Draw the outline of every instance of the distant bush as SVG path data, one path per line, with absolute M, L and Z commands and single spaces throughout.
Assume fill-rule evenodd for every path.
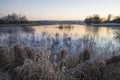
M 120 23 L 120 17 L 119 17 L 115 19 L 110 22 L 116 23 Z
M 10 14 L 1 18 L 0 19 L 0 24 L 14 24 L 27 23 L 28 21 L 26 17 L 27 16 L 22 16 L 15 13 L 11 13 L 13 14 Z
M 102 22 L 102 20 L 99 15 L 94 15 L 90 17 L 89 17 L 84 20 L 85 23 L 89 25 L 93 23 L 97 24 Z
M 93 22 L 93 24 L 106 23 L 120 23 L 120 16 L 114 16 L 111 14 L 109 14 L 107 18 L 101 17 L 98 15 L 88 16 L 90 17 L 85 18 L 84 22 L 88 25 L 91 25 Z

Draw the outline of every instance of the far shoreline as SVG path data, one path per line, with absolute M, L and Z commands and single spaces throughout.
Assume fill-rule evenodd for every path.
M 41 24 L 31 23 L 27 23 L 29 24 L 23 23 L 25 24 L 0 24 L 0 27 L 25 27 L 36 26 L 49 25 L 61 25 L 59 24 Z M 94 24 L 92 23 L 91 25 L 83 24 L 76 24 L 77 25 L 85 25 L 89 27 L 89 26 L 98 27 L 120 27 L 120 23 L 104 23 Z M 75 25 L 75 24 L 71 24 L 71 25 Z
M 23 27 L 36 26 L 49 25 L 62 25 L 60 24 L 39 24 L 33 23 L 31 24 L 0 24 L 0 27 Z M 84 24 L 70 24 L 73 25 L 86 25 Z
M 39 24 L 0 24 L 0 27 L 22 27 L 35 26 L 39 26 Z
M 101 23 L 99 24 L 91 24 L 90 26 L 100 27 L 104 27 L 102 26 L 107 27 L 120 27 L 120 23 Z

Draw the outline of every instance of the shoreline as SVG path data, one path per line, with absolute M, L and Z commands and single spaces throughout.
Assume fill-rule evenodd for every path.
M 22 27 L 35 26 L 39 26 L 41 24 L 0 24 L 0 27 L 14 27 L 19 26 L 17 27 Z
M 35 26 L 39 26 L 44 25 L 42 24 L 37 24 L 33 23 L 31 24 L 0 24 L 0 27 L 24 27 Z M 98 24 L 92 24 L 89 26 L 100 27 L 120 27 L 120 23 L 102 23 Z M 57 24 L 43 24 L 45 25 L 55 25 Z M 85 24 L 76 24 L 78 25 L 87 25 Z M 71 24 L 74 25 L 75 25 L 75 24 Z M 59 23 L 58 25 L 60 25 Z
M 0 24 L 0 27 L 23 27 L 36 26 L 49 25 L 62 25 L 60 24 L 38 24 L 32 23 L 34 24 Z M 86 25 L 84 24 L 76 24 L 79 25 Z M 75 24 L 70 24 L 73 25 L 77 25 Z
M 120 23 L 102 23 L 98 24 L 91 24 L 91 26 L 102 27 L 100 26 L 111 27 L 120 27 Z

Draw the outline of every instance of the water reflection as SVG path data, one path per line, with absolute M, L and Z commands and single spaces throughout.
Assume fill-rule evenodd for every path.
M 114 34 L 116 30 L 117 29 L 118 31 L 119 27 L 118 29 L 116 28 L 114 29 L 111 27 L 91 27 L 93 26 L 88 27 L 83 25 L 72 25 L 75 27 L 68 29 L 70 28 L 64 28 L 60 29 L 58 25 L 48 25 L 46 26 L 39 26 L 33 27 L 35 30 L 35 34 L 42 34 L 40 33 L 45 32 L 51 35 L 51 36 L 57 33 L 61 36 L 63 36 L 65 34 L 70 35 L 68 36 L 77 37 L 75 36 L 79 37 L 83 37 L 87 35 L 96 37 L 103 38 L 112 39 L 114 36 Z
M 76 37 L 78 38 L 83 37 L 87 35 L 99 38 L 105 38 L 109 40 L 112 40 L 115 35 L 116 31 L 119 32 L 120 32 L 120 28 L 118 27 L 91 27 L 93 26 L 88 27 L 84 25 L 72 25 L 72 27 L 67 27 L 63 28 L 65 27 L 60 28 L 59 25 L 47 25 L 45 26 L 41 26 L 25 27 L 0 27 L 0 33 L 12 33 L 25 32 L 34 33 L 36 35 L 40 35 L 44 33 L 51 35 L 49 36 L 54 36 L 56 33 L 60 35 L 61 36 L 63 36 L 65 34 L 74 38 Z
M 94 40 L 97 44 L 99 46 L 106 47 L 104 46 L 110 42 L 112 43 L 110 44 L 115 44 L 115 46 L 119 46 L 118 42 L 116 41 L 114 37 L 116 36 L 116 31 L 119 32 L 120 32 L 120 28 L 116 27 L 91 27 L 93 26 L 88 27 L 84 25 L 71 25 L 74 27 L 70 29 L 68 28 L 63 28 L 62 31 L 59 27 L 59 25 L 48 25 L 44 26 L 40 26 L 26 27 L 6 27 L 0 28 L 0 33 L 3 33 L 1 34 L 0 35 L 0 43 L 3 44 L 5 43 L 5 46 L 7 42 L 11 41 L 10 44 L 11 42 L 11 44 L 15 42 L 16 44 L 16 42 L 24 45 L 29 44 L 33 44 L 31 45 L 35 44 L 35 45 L 39 43 L 41 44 L 40 42 L 43 41 L 42 44 L 47 45 L 49 44 L 48 42 L 53 40 L 53 39 L 57 39 L 60 40 L 62 46 L 62 42 L 64 42 L 64 39 L 70 39 L 74 44 L 74 41 L 77 41 L 89 38 L 90 40 Z M 16 38 L 16 41 L 12 41 L 13 40 L 15 40 Z M 46 40 L 48 41 L 47 43 Z M 6 33 L 7 31 L 7 35 Z M 91 39 L 92 38 L 94 39 Z
M 0 33 L 13 33 L 24 32 L 28 32 L 29 33 L 34 32 L 34 28 L 30 27 L 0 27 Z
M 65 29 L 69 31 L 73 29 L 74 27 L 73 26 L 69 24 L 70 25 L 64 25 L 62 24 L 57 27 L 55 28 L 59 28 L 61 30 L 65 30 Z
M 58 28 L 60 26 L 58 25 L 48 25 L 44 26 L 39 26 L 33 27 L 35 30 L 34 34 L 35 33 L 37 35 L 39 35 L 43 33 L 44 31 L 47 35 L 48 36 L 53 36 L 51 37 L 55 36 L 56 33 L 59 34 L 60 37 L 64 37 L 64 35 L 66 35 L 74 39 L 78 38 L 77 39 L 85 37 L 93 37 L 100 47 L 101 46 L 105 46 L 106 43 L 113 42 L 111 43 L 115 45 L 113 46 L 117 46 L 115 47 L 119 46 L 119 41 L 114 38 L 115 36 L 116 38 L 116 31 L 120 32 L 120 28 L 118 27 L 95 27 L 91 26 L 79 25 L 73 25 L 74 27 L 70 29 L 62 29 L 62 30 Z

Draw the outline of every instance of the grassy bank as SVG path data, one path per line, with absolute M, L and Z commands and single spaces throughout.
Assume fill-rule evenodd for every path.
M 98 59 L 91 60 L 91 58 L 92 54 L 86 49 L 78 55 L 77 56 L 68 54 L 66 50 L 64 49 L 61 50 L 59 54 L 60 55 L 53 55 L 48 47 L 44 47 L 38 52 L 37 52 L 33 49 L 30 47 L 24 47 L 24 48 L 18 45 L 15 45 L 10 51 L 6 48 L 2 47 L 0 47 L 0 70 L 9 74 L 11 80 L 116 80 L 120 79 L 119 66 L 120 66 L 119 61 L 120 63 L 120 55 L 115 55 L 110 57 L 106 59 L 101 59 L 101 57 L 96 58 Z M 78 56 L 80 57 L 77 57 Z
M 49 35 L 44 33 L 39 36 L 35 36 L 34 34 L 22 35 L 18 33 L 12 33 L 7 35 L 1 34 L 0 41 L 0 46 L 1 44 L 0 51 L 0 71 L 4 73 L 8 73 L 10 80 L 118 80 L 120 79 L 119 66 L 120 66 L 119 61 L 120 63 L 119 47 L 114 47 L 114 46 L 111 41 L 107 43 L 102 46 L 98 45 L 99 41 L 102 41 L 100 40 L 96 41 L 96 38 L 94 37 L 87 36 L 82 38 L 74 39 L 66 35 L 62 37 L 59 36 L 59 34 L 54 35 L 54 37 L 50 36 Z

